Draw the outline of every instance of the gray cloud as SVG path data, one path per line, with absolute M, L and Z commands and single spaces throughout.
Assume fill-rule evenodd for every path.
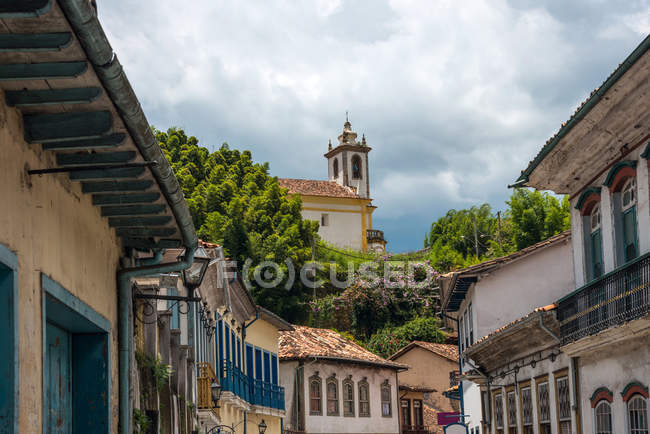
M 420 248 L 429 223 L 448 210 L 487 201 L 500 209 L 509 193 L 506 187 L 593 88 L 599 85 L 650 30 L 650 1 L 520 1 L 490 0 L 417 2 L 405 0 L 380 1 L 320 0 L 309 2 L 258 1 L 236 2 L 197 0 L 184 5 L 168 0 L 114 0 L 99 2 L 100 17 L 152 124 L 162 128 L 177 124 L 213 148 L 226 141 L 235 147 L 251 149 L 256 160 L 269 161 L 274 176 L 324 178 L 327 172 L 323 156 L 329 139 L 335 140 L 341 129 L 345 110 L 350 110 L 353 127 L 367 136 L 371 147 L 371 190 L 376 203 L 375 226 L 384 229 L 394 251 Z

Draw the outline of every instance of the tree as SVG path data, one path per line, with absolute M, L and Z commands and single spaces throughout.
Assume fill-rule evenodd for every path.
M 301 198 L 288 196 L 286 190 L 280 188 L 276 178 L 269 176 L 269 163 L 255 163 L 250 151 L 231 150 L 227 144 L 223 144 L 217 151 L 210 153 L 207 148 L 199 146 L 196 138 L 185 134 L 181 128 L 170 128 L 165 132 L 153 130 L 181 185 L 198 234 L 201 239 L 222 245 L 227 256 L 236 261 L 240 272 L 250 258 L 250 275 L 254 274 L 258 265 L 264 261 L 272 261 L 282 265 L 288 258 L 298 270 L 310 258 L 312 241 L 317 237 L 318 223 L 301 219 Z M 257 303 L 277 313 L 290 321 L 300 321 L 305 319 L 309 310 L 306 304 L 308 293 L 297 278 L 286 291 L 284 284 L 271 288 L 265 288 L 250 280 L 253 285 L 251 291 Z
M 570 228 L 570 205 L 566 196 L 561 200 L 545 192 L 520 188 L 515 190 L 507 202 L 510 208 L 509 215 L 512 226 L 512 238 L 517 249 L 521 249 L 541 241 Z
M 443 343 L 446 337 L 439 328 L 439 324 L 437 318 L 427 317 L 417 317 L 399 326 L 389 326 L 382 329 L 373 335 L 369 340 L 366 347 L 371 351 L 383 357 L 388 357 L 415 340 L 437 343 Z

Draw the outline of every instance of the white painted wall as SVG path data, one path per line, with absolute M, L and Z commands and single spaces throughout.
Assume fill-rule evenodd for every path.
M 468 416 L 464 420 L 468 427 L 468 428 L 481 427 L 482 416 L 481 401 L 480 387 L 475 383 L 467 381 L 463 381 L 464 414 Z
M 362 234 L 362 214 L 359 206 L 355 206 L 358 212 L 315 211 L 303 209 L 301 212 L 303 219 L 314 220 L 320 223 L 322 214 L 328 214 L 329 218 L 329 222 L 328 226 L 320 226 L 318 233 L 325 241 L 334 245 L 344 248 L 349 248 L 357 250 L 361 250 L 363 245 Z M 338 207 L 331 204 L 311 202 L 303 204 L 303 207 L 309 207 L 334 209 Z M 349 207 L 345 209 L 355 209 Z
M 461 305 L 459 313 L 463 313 L 470 301 L 473 307 L 474 341 L 531 312 L 536 308 L 550 304 L 575 289 L 572 244 L 567 242 L 542 249 L 510 263 L 482 278 L 474 285 Z
M 332 433 L 358 433 L 381 434 L 394 434 L 399 433 L 399 411 L 397 399 L 397 384 L 395 371 L 391 369 L 361 366 L 353 364 L 324 362 L 319 361 L 315 363 L 306 362 L 304 366 L 304 387 L 303 394 L 306 413 L 305 418 L 306 427 L 305 431 L 311 434 Z M 285 387 L 285 398 L 287 407 L 287 419 L 291 420 L 290 412 L 293 407 L 295 369 L 297 362 L 280 362 L 281 385 Z M 317 370 L 322 380 L 322 386 L 323 400 L 322 404 L 323 416 L 309 416 L 309 378 L 314 375 Z M 339 416 L 327 416 L 326 391 L 326 379 L 336 372 L 336 376 L 339 381 Z M 355 385 L 354 391 L 355 397 L 355 417 L 343 417 L 342 388 L 342 380 L 351 374 Z M 358 397 L 358 382 L 365 377 L 369 384 L 370 402 L 370 417 L 358 417 L 359 412 Z M 380 386 L 386 379 L 391 386 L 391 402 L 392 412 L 391 417 L 382 417 L 381 407 Z

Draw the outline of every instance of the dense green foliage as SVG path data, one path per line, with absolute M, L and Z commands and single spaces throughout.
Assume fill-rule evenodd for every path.
M 301 200 L 296 197 L 290 198 L 279 186 L 276 178 L 269 176 L 269 164 L 254 163 L 250 151 L 231 150 L 226 143 L 212 154 L 207 148 L 199 146 L 196 137 L 188 137 L 182 129 L 171 128 L 164 132 L 155 130 L 155 134 L 177 177 L 183 190 L 200 238 L 206 241 L 218 243 L 223 246 L 227 256 L 237 261 L 240 271 L 250 257 L 252 274 L 257 265 L 266 260 L 281 264 L 288 259 L 298 268 L 311 258 L 311 246 L 319 225 L 315 222 L 301 219 Z M 308 292 L 303 290 L 297 278 L 288 291 L 282 284 L 272 288 L 262 288 L 251 279 L 253 287 L 252 291 L 257 303 L 277 313 L 290 321 L 298 321 L 305 318 L 308 312 L 305 296 Z M 287 275 L 287 267 L 282 265 L 283 271 Z
M 445 340 L 445 335 L 440 331 L 438 320 L 432 317 L 417 317 L 400 326 L 394 327 L 386 327 L 380 330 L 371 337 L 367 343 L 367 348 L 375 353 L 384 357 L 388 357 L 415 340 L 438 343 L 443 343 Z
M 434 267 L 443 272 L 471 265 L 484 260 L 505 255 L 536 243 L 570 228 L 570 214 L 568 198 L 560 200 L 548 193 L 517 188 L 506 203 L 509 207 L 502 213 L 496 214 L 488 203 L 463 210 L 451 210 L 432 224 L 429 233 L 425 235 L 424 246 L 430 248 L 429 258 Z

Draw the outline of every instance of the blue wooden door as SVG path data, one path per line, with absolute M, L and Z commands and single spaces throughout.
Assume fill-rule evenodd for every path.
M 69 333 L 47 322 L 46 333 L 46 401 L 45 405 L 47 421 L 46 425 L 48 434 L 66 434 L 72 432 L 72 396 L 71 391 L 72 381 L 71 358 L 71 337 Z

